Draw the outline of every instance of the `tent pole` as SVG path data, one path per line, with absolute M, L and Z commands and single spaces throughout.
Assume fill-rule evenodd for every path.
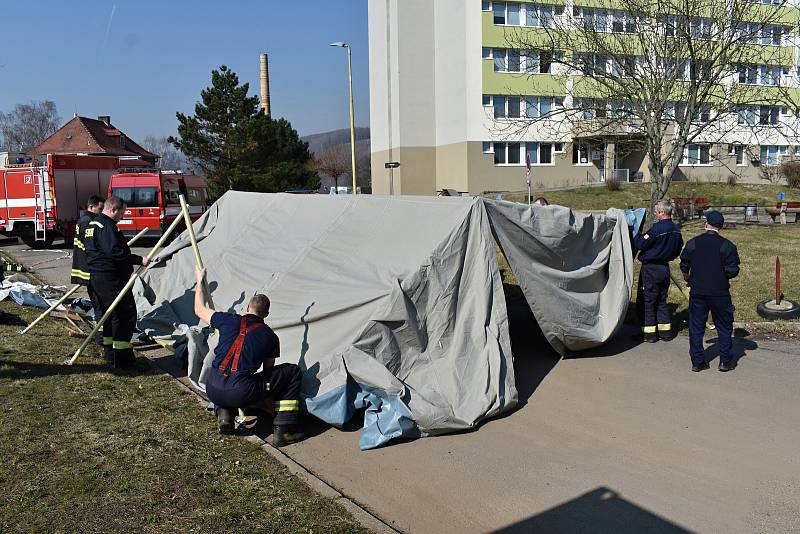
M 29 325 L 18 333 L 23 336 L 45 317 L 54 310 L 76 291 L 82 286 L 80 284 L 76 284 L 71 288 L 54 304 L 38 317 Z M 128 242 L 129 246 L 147 232 L 150 228 L 144 228 L 144 229 L 131 238 Z

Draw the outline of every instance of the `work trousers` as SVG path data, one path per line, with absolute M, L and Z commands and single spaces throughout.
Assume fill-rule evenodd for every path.
M 646 263 L 641 266 L 639 277 L 639 282 L 637 294 L 637 309 L 639 313 L 639 320 L 644 334 L 657 334 L 663 339 L 672 339 L 671 314 L 667 304 L 667 299 L 670 282 L 669 265 Z
M 701 365 L 707 362 L 704 354 L 703 339 L 709 310 L 712 316 L 718 338 L 718 344 L 720 363 L 730 363 L 732 359 L 731 352 L 734 314 L 735 308 L 729 295 L 719 296 L 709 296 L 690 294 L 689 307 L 689 321 L 690 355 L 693 365 Z
M 100 299 L 91 282 L 86 284 L 86 286 L 88 295 L 93 307 L 95 320 L 97 323 L 103 315 L 105 311 L 100 303 Z M 102 330 L 95 333 L 95 341 L 97 345 L 104 346 L 103 335 Z
M 113 355 L 113 362 L 116 367 L 129 367 L 135 362 L 131 340 L 135 329 L 137 314 L 134 298 L 131 291 L 127 291 L 124 295 L 107 321 L 103 324 L 103 343 L 107 360 Z M 92 286 L 98 298 L 101 310 L 107 310 L 120 293 L 129 278 L 122 279 L 118 276 L 110 273 L 92 273 Z
M 300 405 L 299 401 L 302 375 L 300 368 L 294 364 L 281 364 L 256 373 L 234 373 L 228 376 L 218 369 L 212 369 L 206 385 L 206 392 L 209 398 L 215 405 L 233 410 L 258 405 L 271 400 L 275 409 L 274 425 L 292 425 L 298 422 Z

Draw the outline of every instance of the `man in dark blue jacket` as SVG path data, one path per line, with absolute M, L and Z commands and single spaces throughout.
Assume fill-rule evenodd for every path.
M 667 200 L 662 200 L 655 205 L 655 214 L 658 220 L 646 233 L 638 235 L 634 238 L 634 246 L 639 252 L 639 259 L 642 264 L 640 271 L 637 295 L 637 307 L 644 341 L 653 343 L 659 340 L 669 341 L 675 337 L 672 328 L 670 311 L 667 305 L 667 299 L 670 282 L 669 262 L 677 258 L 680 253 L 683 242 L 679 227 L 672 222 L 672 204 Z
M 730 294 L 730 280 L 738 275 L 740 262 L 736 246 L 718 234 L 724 225 L 724 216 L 717 211 L 706 212 L 705 232 L 689 241 L 681 254 L 680 268 L 690 288 L 689 315 L 690 352 L 692 363 L 692 371 L 697 372 L 710 368 L 704 354 L 703 341 L 707 317 L 710 309 L 717 333 L 720 361 L 718 369 L 724 372 L 734 369 L 736 364 L 731 355 L 734 309 Z
M 83 240 L 92 286 L 96 293 L 103 310 L 108 310 L 132 275 L 135 265 L 147 265 L 147 259 L 131 253 L 126 241 L 116 224 L 123 218 L 126 207 L 124 201 L 117 197 L 113 196 L 105 200 L 102 213 L 98 214 L 86 227 Z M 135 362 L 131 341 L 135 328 L 137 316 L 135 302 L 130 289 L 122 297 L 110 318 L 103 324 L 103 341 L 106 360 L 121 368 L 132 368 Z
M 299 425 L 300 395 L 302 372 L 298 365 L 287 363 L 275 366 L 275 359 L 280 357 L 279 338 L 263 320 L 269 313 L 270 301 L 266 295 L 256 294 L 249 301 L 244 315 L 215 311 L 207 306 L 204 291 L 205 269 L 197 268 L 194 308 L 197 318 L 218 330 L 219 340 L 206 386 L 207 397 L 215 404 L 220 433 L 227 434 L 234 430 L 232 411 L 270 401 L 274 402 L 273 445 L 280 447 L 302 440 L 304 435 Z

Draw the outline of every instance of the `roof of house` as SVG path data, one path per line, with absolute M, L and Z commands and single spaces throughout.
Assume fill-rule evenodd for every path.
M 147 151 L 110 123 L 84 117 L 76 116 L 30 152 L 39 153 L 62 154 L 76 154 L 80 153 L 116 156 L 137 156 L 155 161 L 158 156 Z

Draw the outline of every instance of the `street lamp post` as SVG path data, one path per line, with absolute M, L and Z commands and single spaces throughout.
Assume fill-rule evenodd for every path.
M 355 133 L 354 110 L 354 104 L 352 78 L 352 59 L 351 48 L 347 43 L 341 42 L 334 42 L 330 46 L 343 48 L 347 49 L 348 65 L 349 97 L 350 123 L 351 151 L 351 164 L 352 180 L 353 194 L 357 194 L 356 165 Z

